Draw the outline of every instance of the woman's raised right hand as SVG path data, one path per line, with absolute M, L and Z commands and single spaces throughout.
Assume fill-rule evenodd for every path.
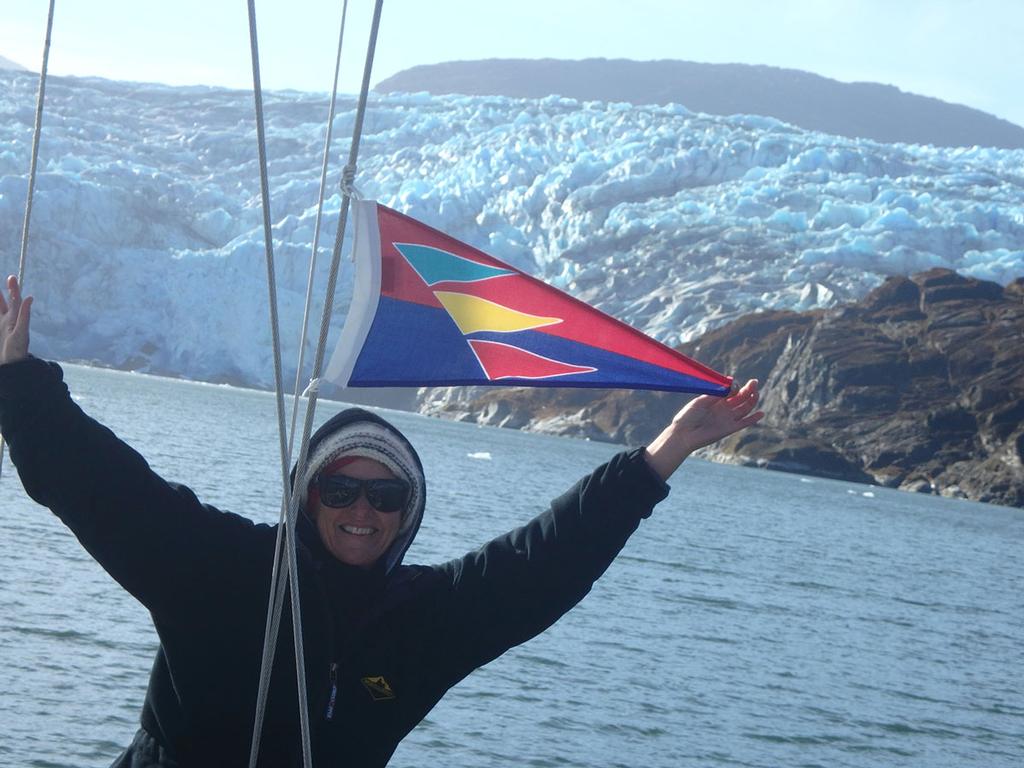
M 11 275 L 7 281 L 9 301 L 4 299 L 2 290 L 0 293 L 0 365 L 24 359 L 28 355 L 30 318 L 32 297 L 22 298 L 17 278 Z

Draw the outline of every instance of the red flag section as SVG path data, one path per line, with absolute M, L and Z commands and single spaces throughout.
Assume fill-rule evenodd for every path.
M 570 365 L 499 342 L 470 339 L 468 343 L 474 352 L 488 378 L 495 381 L 508 378 L 547 379 L 568 375 L 594 372 L 596 369 L 591 367 Z

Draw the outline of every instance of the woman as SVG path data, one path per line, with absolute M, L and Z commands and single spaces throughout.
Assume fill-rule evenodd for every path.
M 689 403 L 648 447 L 618 454 L 555 500 L 543 515 L 459 559 L 437 566 L 403 565 L 403 557 L 418 530 L 426 502 L 426 485 L 417 451 L 396 428 L 373 413 L 351 408 L 329 419 L 311 439 L 309 470 L 294 482 L 303 502 L 297 545 L 307 691 L 315 765 L 385 766 L 401 739 L 419 723 L 448 689 L 478 667 L 543 631 L 584 597 L 641 522 L 669 491 L 665 482 L 692 451 L 759 421 L 757 382 L 751 381 L 727 398 L 698 397 Z M 59 516 L 96 560 L 150 611 L 160 642 L 136 737 L 114 766 L 246 766 L 255 713 L 263 631 L 276 529 L 201 503 L 187 487 L 160 479 L 137 453 L 80 410 L 71 399 L 59 367 L 28 355 L 31 298 L 22 299 L 16 279 L 8 279 L 9 301 L 0 296 L 0 426 L 28 494 Z M 261 766 L 301 765 L 294 652 L 282 642 L 275 659 L 261 745 Z

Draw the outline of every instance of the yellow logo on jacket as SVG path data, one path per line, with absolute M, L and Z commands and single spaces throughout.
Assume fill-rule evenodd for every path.
M 360 679 L 362 683 L 372 697 L 374 701 L 382 701 L 395 699 L 396 695 L 387 680 L 382 676 L 368 676 Z

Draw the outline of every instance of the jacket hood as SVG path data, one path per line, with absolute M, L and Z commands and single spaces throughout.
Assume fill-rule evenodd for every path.
M 419 529 L 425 507 L 426 485 L 421 460 L 410 442 L 395 426 L 375 413 L 359 408 L 349 408 L 333 416 L 314 433 L 310 441 L 307 464 L 300 479 L 296 480 L 297 467 L 293 467 L 291 474 L 294 492 L 300 494 L 300 509 L 312 529 L 307 535 L 315 536 L 319 545 L 319 535 L 308 513 L 307 498 L 309 484 L 323 467 L 345 456 L 360 456 L 373 459 L 384 465 L 395 475 L 408 481 L 411 488 L 409 503 L 402 512 L 402 521 L 395 539 L 374 568 L 382 567 L 385 574 L 400 564 Z

